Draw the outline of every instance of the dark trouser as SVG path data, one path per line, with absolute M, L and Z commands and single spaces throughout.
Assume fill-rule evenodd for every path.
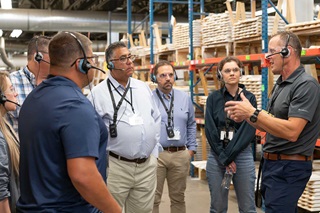
M 262 178 L 261 189 L 262 195 L 265 200 L 266 213 L 297 213 L 297 204 L 300 197 L 303 192 L 312 172 L 312 161 L 305 161 L 283 160 L 265 160 L 262 170 Z

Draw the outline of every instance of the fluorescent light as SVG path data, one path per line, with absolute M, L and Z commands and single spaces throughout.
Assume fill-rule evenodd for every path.
M 2 37 L 3 33 L 3 32 L 0 28 L 0 37 Z
M 10 0 L 1 0 L 1 8 L 4 9 L 12 9 L 12 1 Z
M 10 37 L 14 37 L 17 38 L 22 34 L 22 30 L 20 29 L 14 29 L 10 35 Z

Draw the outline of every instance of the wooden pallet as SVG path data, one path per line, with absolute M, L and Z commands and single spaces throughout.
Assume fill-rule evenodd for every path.
M 159 52 L 156 54 L 155 55 L 155 63 L 157 63 L 162 60 L 165 60 L 170 62 L 174 62 L 176 61 L 176 57 L 175 55 L 176 51 L 174 50 L 166 50 L 168 51 L 163 51 Z
M 261 36 L 257 36 L 248 38 L 244 39 L 241 39 L 233 42 L 233 54 L 236 55 L 242 55 L 257 54 L 262 52 L 262 41 Z
M 291 24 L 289 24 L 284 28 L 288 31 L 289 31 L 293 32 L 297 34 L 301 34 L 303 30 L 304 31 L 314 31 L 315 33 L 320 31 L 320 20 L 314 20 L 316 21 L 307 22 L 303 22 Z
M 209 58 L 218 57 L 222 57 L 230 55 L 232 55 L 233 51 L 232 47 L 233 45 L 233 43 L 231 42 L 221 42 L 223 43 L 218 43 L 214 45 L 207 46 L 203 46 L 200 48 L 202 48 L 201 52 L 204 59 Z
M 320 178 L 320 172 L 318 171 L 314 171 L 310 178 L 309 182 L 307 184 L 305 189 L 303 193 L 299 199 L 298 204 L 299 207 L 305 209 L 309 211 L 320 211 L 320 182 L 319 184 Z
M 180 48 L 182 49 L 177 49 L 175 50 L 176 62 L 180 62 L 188 60 L 190 60 L 189 52 L 189 48 Z M 199 47 L 194 47 L 193 50 L 194 54 L 193 58 L 196 60 L 198 60 L 202 59 L 201 50 L 201 48 Z

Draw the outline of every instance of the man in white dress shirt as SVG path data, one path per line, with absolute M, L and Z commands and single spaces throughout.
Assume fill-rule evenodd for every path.
M 108 68 L 110 71 L 110 76 L 95 87 L 92 90 L 88 97 L 95 107 L 109 130 L 109 140 L 107 149 L 109 152 L 109 172 L 107 180 L 108 187 L 113 196 L 124 209 L 126 213 L 148 213 L 152 212 L 156 185 L 156 176 L 158 148 L 157 144 L 159 141 L 160 135 L 161 115 L 153 99 L 153 95 L 148 85 L 141 81 L 130 77 L 134 71 L 134 62 L 135 56 L 131 54 L 126 46 L 123 42 L 114 42 L 106 50 L 106 60 Z

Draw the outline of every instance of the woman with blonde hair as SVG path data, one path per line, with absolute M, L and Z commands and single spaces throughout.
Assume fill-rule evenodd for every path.
M 17 200 L 20 194 L 19 185 L 19 155 L 20 155 L 18 138 L 14 132 L 11 126 L 5 118 L 7 112 L 15 110 L 17 105 L 17 94 L 9 78 L 9 73 L 5 71 L 0 71 L 0 110 L 1 114 L 0 123 L 0 213 L 16 212 L 15 208 Z

